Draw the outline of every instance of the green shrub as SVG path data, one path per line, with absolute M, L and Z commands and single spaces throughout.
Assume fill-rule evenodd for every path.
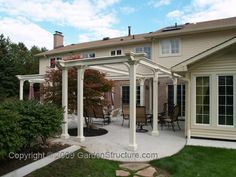
M 19 121 L 20 127 L 22 128 L 24 137 L 25 137 L 26 141 L 25 147 L 28 148 L 30 147 L 32 143 L 36 142 L 38 137 L 41 137 L 44 143 L 46 143 L 47 138 L 53 135 L 59 131 L 60 130 L 63 117 L 63 109 L 59 108 L 53 104 L 49 103 L 45 104 L 42 104 L 36 101 L 27 101 L 11 100 L 3 103 L 1 106 L 4 109 L 10 110 L 19 114 L 23 116 L 21 118 Z
M 16 113 L 9 110 L 5 110 L 0 108 L 0 159 L 2 159 L 7 156 L 9 152 L 15 152 L 19 150 L 24 144 L 25 143 L 25 139 L 23 135 L 23 131 L 18 121 L 22 119 L 22 116 Z
M 62 108 L 58 108 L 55 104 L 49 103 L 42 105 L 41 103 L 38 110 L 40 116 L 38 118 L 39 121 L 41 126 L 39 131 L 39 135 L 42 139 L 43 143 L 46 143 L 46 140 L 50 137 L 54 135 L 61 129 L 61 125 L 63 120 L 63 110 Z

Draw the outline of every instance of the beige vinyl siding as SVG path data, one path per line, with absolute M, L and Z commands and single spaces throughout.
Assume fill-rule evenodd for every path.
M 191 136 L 202 137 L 214 138 L 225 139 L 231 139 L 236 140 L 236 114 L 235 116 L 236 110 L 236 96 L 234 96 L 234 121 L 234 126 L 219 126 L 218 123 L 218 76 L 223 75 L 234 75 L 234 83 L 236 80 L 236 55 L 235 46 L 233 46 L 223 51 L 225 52 L 219 52 L 216 54 L 204 59 L 190 67 L 191 81 L 191 118 L 190 116 L 191 122 Z M 210 78 L 210 125 L 200 125 L 196 124 L 195 113 L 195 76 L 209 76 Z M 235 83 L 234 84 L 234 95 L 236 92 Z
M 111 56 L 110 51 L 116 49 L 121 49 L 122 51 L 122 56 L 125 52 L 134 51 L 132 50 L 136 47 L 149 46 L 151 47 L 151 42 L 147 43 L 146 41 L 146 43 L 136 44 L 137 45 L 120 46 L 96 49 L 97 50 L 84 50 L 77 52 L 69 53 L 58 56 L 51 56 L 47 58 L 40 58 L 39 61 L 39 74 L 45 74 L 48 69 L 49 69 L 50 65 L 50 58 L 64 57 L 75 56 L 84 53 L 95 52 L 95 56 L 98 57 L 100 57 Z
M 180 55 L 176 56 L 161 56 L 159 48 L 160 48 L 160 40 L 156 39 L 155 42 L 155 51 L 153 51 L 154 56 L 154 61 L 163 65 L 167 67 L 171 67 L 185 60 L 202 52 L 231 38 L 236 35 L 236 30 L 226 30 L 228 31 L 213 32 L 194 34 L 191 35 L 177 36 L 173 38 L 179 37 L 181 41 L 181 50 Z
M 50 64 L 50 59 L 48 58 L 41 58 L 39 61 L 39 73 L 40 75 L 44 75 L 49 68 Z
M 234 47 L 231 47 L 231 49 L 226 49 L 226 51 L 218 53 L 209 57 L 205 59 L 203 59 L 199 62 L 195 64 L 191 67 L 190 65 L 189 69 L 192 71 L 190 72 L 215 72 L 213 73 L 220 72 L 226 72 L 235 71 L 236 73 L 236 51 Z

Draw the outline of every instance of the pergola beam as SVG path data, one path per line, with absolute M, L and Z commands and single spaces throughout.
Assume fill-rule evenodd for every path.
M 116 74 L 120 74 L 124 75 L 129 76 L 129 72 L 124 70 L 114 68 L 106 66 L 99 65 L 101 66 L 90 66 L 89 68 L 96 70 L 107 72 L 116 73 Z M 143 75 L 139 74 L 137 74 L 137 77 L 144 77 Z

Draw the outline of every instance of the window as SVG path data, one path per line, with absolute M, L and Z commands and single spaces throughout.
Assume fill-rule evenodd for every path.
M 111 56 L 122 55 L 122 50 L 120 49 L 116 49 L 118 50 L 112 50 L 111 52 Z
M 234 113 L 233 115 L 234 104 L 233 100 L 234 98 L 233 94 L 234 95 L 233 91 L 234 89 L 233 84 L 234 86 L 233 80 L 233 76 L 219 76 L 218 79 L 218 124 L 221 125 L 228 125 L 232 126 L 233 125 L 233 121 Z
M 56 64 L 56 59 L 55 58 L 51 58 L 50 61 L 50 68 L 55 68 Z
M 210 114 L 210 80 L 208 76 L 203 76 L 205 77 L 196 77 L 196 123 L 199 124 L 209 124 Z
M 179 116 L 184 117 L 185 115 L 185 85 L 177 85 L 177 105 L 181 106 L 180 107 L 180 112 Z M 168 85 L 168 95 L 167 99 L 168 103 L 168 109 L 169 111 L 173 110 L 174 100 L 174 86 L 172 85 Z
M 180 39 L 164 39 L 166 40 L 161 40 L 160 43 L 160 54 L 164 56 L 175 55 L 181 54 L 180 53 Z
M 147 58 L 150 59 L 151 59 L 151 47 L 145 46 L 147 47 L 136 47 L 134 50 L 135 53 L 146 53 Z
M 84 53 L 82 54 L 82 58 L 95 58 L 95 53 L 94 52 L 90 52 L 88 53 Z
M 122 104 L 129 104 L 129 92 L 130 94 L 129 86 L 122 86 Z M 139 105 L 140 105 L 140 86 L 137 86 L 136 89 L 136 104 Z

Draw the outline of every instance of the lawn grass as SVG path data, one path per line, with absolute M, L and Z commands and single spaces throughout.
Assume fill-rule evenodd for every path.
M 161 168 L 167 170 L 171 175 L 171 177 L 236 177 L 236 150 L 227 149 L 219 148 L 199 147 L 195 146 L 187 146 L 177 154 L 173 156 L 165 158 L 159 160 L 155 160 L 150 162 L 154 167 Z
M 187 146 L 177 154 L 170 157 L 165 158 L 151 161 L 150 164 L 155 167 L 167 171 L 171 174 L 171 177 L 236 177 L 236 150 L 227 149 L 219 148 L 214 148 L 191 146 Z M 67 159 L 61 159 L 56 161 L 45 167 L 34 172 L 26 177 L 90 177 L 115 177 L 115 172 L 119 167 L 120 162 L 111 161 L 98 158 L 93 159 L 89 158 L 77 158 L 77 153 L 83 153 L 85 157 L 90 153 L 80 149 L 75 154 L 75 158 Z
M 38 170 L 26 176 L 29 177 L 115 177 L 115 170 L 119 168 L 119 164 L 118 162 L 106 160 L 98 158 L 78 158 L 78 153 L 80 157 L 83 152 L 83 157 L 87 157 L 88 153 L 88 152 L 85 151 L 81 149 L 73 153 L 75 154 L 74 158 L 62 159 L 60 159 L 50 164 L 45 167 Z

